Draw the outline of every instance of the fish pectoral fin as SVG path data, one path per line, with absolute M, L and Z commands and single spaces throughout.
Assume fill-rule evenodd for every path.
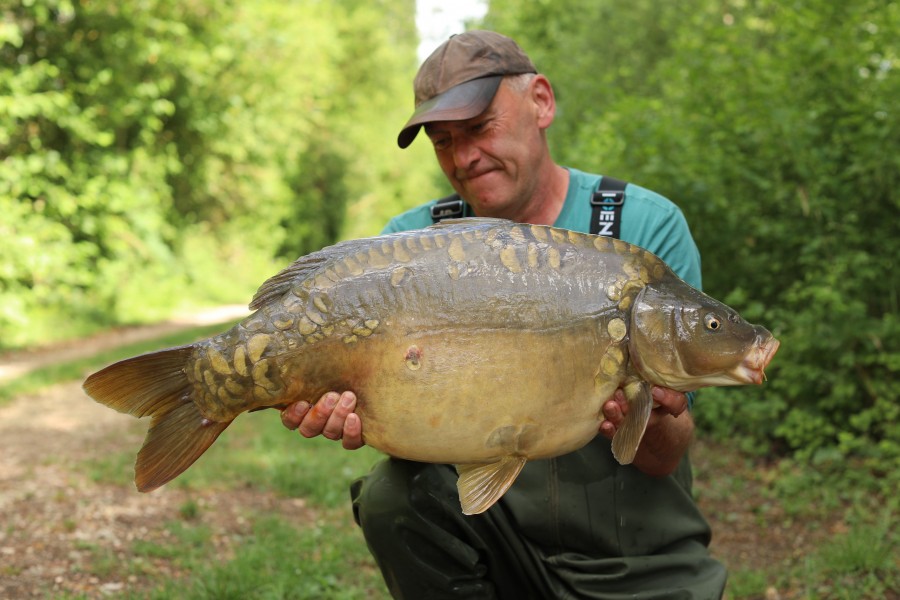
M 613 455 L 620 464 L 629 464 L 633 461 L 647 426 L 654 404 L 651 393 L 651 387 L 649 383 L 642 381 L 627 384 L 623 389 L 629 406 L 628 412 L 623 422 L 618 428 L 612 442 Z
M 458 484 L 458 490 L 463 513 L 467 515 L 479 514 L 490 508 L 505 493 L 515 480 L 527 461 L 524 457 L 514 456 L 508 456 L 496 462 L 485 464 L 469 464 L 455 465 L 459 475 Z

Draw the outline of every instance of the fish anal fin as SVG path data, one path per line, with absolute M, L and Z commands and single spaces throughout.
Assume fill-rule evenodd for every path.
M 612 452 L 617 461 L 621 464 L 630 464 L 634 459 L 648 423 L 654 403 L 652 397 L 650 384 L 643 381 L 628 383 L 623 389 L 628 403 L 628 412 L 623 422 L 618 428 L 612 442 Z
M 458 489 L 462 511 L 465 515 L 479 514 L 485 511 L 498 501 L 513 483 L 521 471 L 527 461 L 524 457 L 516 456 L 508 456 L 496 462 L 483 464 L 467 464 L 455 465 L 459 475 Z
M 204 419 L 194 402 L 185 402 L 166 413 L 154 415 L 143 446 L 138 454 L 135 466 L 135 483 L 138 490 L 142 492 L 152 491 L 178 476 L 194 463 L 212 444 L 231 422 L 215 422 Z

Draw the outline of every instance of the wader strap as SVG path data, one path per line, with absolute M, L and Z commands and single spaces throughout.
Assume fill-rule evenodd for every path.
M 466 215 L 466 205 L 458 194 L 452 194 L 437 201 L 431 208 L 431 215 L 433 223 L 437 223 L 444 219 L 461 218 Z
M 591 201 L 592 211 L 590 227 L 590 233 L 620 239 L 620 232 L 622 208 L 624 203 L 626 182 L 611 177 L 603 176 L 597 190 L 592 196 Z

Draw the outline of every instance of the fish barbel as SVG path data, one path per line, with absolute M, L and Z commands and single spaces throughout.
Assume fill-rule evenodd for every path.
M 735 311 L 683 282 L 660 258 L 637 246 L 604 237 L 495 219 L 461 219 L 418 230 L 340 243 L 303 257 L 263 284 L 249 306 L 255 312 L 226 332 L 197 343 L 125 359 L 87 377 L 83 388 L 95 400 L 122 412 L 153 419 L 135 465 L 137 489 L 150 492 L 185 471 L 241 413 L 266 407 L 281 408 L 301 399 L 312 404 L 330 390 L 354 390 L 365 444 L 398 458 L 457 465 L 462 512 L 479 514 L 494 504 L 512 484 L 527 461 L 562 455 L 580 448 L 598 434 L 602 406 L 621 386 L 630 408 L 611 445 L 616 458 L 623 465 L 633 460 L 654 404 L 649 391 L 654 384 L 685 392 L 708 386 L 759 384 L 779 343 L 766 328 L 745 322 Z

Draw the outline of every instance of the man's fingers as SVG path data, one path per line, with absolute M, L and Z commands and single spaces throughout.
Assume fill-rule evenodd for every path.
M 329 392 L 324 395 L 309 411 L 298 427 L 299 433 L 305 437 L 310 438 L 318 435 L 323 434 L 324 428 L 336 405 L 340 396 L 334 392 Z
M 662 408 L 668 413 L 676 417 L 686 410 L 688 405 L 686 394 L 671 389 L 658 386 L 654 386 L 651 391 L 654 402 Z
M 602 412 L 604 417 L 615 425 L 618 425 L 624 417 L 624 414 L 619 404 L 614 400 L 609 400 L 602 405 Z
M 607 439 L 612 440 L 616 432 L 616 427 L 610 420 L 605 420 L 601 422 L 599 430 L 600 434 L 607 438 Z
M 333 410 L 325 423 L 321 434 L 326 438 L 334 440 L 341 439 L 345 434 L 345 423 L 348 417 L 354 410 L 356 403 L 356 396 L 351 392 L 345 392 L 340 395 L 332 406 Z M 329 397 L 329 401 L 334 399 Z
M 599 432 L 608 439 L 612 439 L 616 432 L 618 427 L 624 419 L 625 412 L 622 408 L 627 406 L 624 395 L 621 390 L 617 390 L 614 396 L 603 404 L 601 409 L 604 419 L 600 425 Z
M 291 404 L 281 412 L 281 419 L 284 426 L 291 430 L 296 430 L 310 409 L 310 404 L 304 401 L 300 401 Z
M 364 445 L 361 432 L 362 427 L 360 419 L 354 412 L 357 400 L 354 393 L 348 391 L 341 394 L 329 391 L 312 406 L 303 401 L 294 403 L 283 410 L 281 416 L 283 425 L 290 429 L 297 429 L 299 433 L 305 437 L 310 438 L 320 435 L 332 440 L 341 439 L 345 449 L 357 449 Z
M 357 414 L 353 413 L 348 415 L 344 425 L 344 431 L 342 439 L 342 444 L 345 449 L 352 450 L 358 449 L 364 445 L 361 434 L 361 420 Z

